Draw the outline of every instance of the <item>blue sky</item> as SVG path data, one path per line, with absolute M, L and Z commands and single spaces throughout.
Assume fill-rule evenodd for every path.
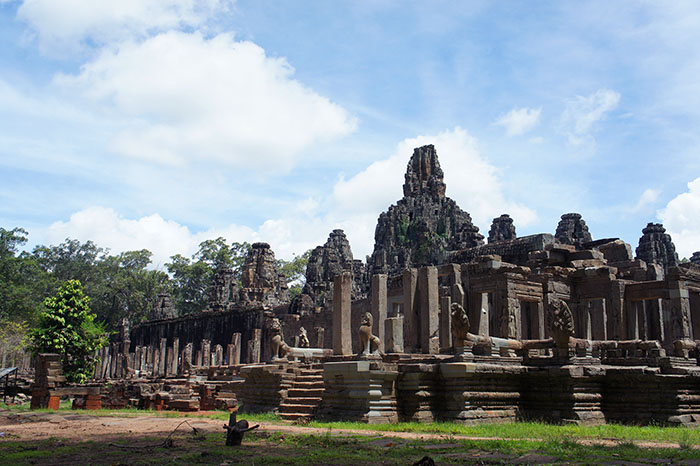
M 402 196 L 403 173 L 414 146 L 435 143 L 445 173 L 448 192 L 486 235 L 492 218 L 509 212 L 520 235 L 554 231 L 561 213 L 581 212 L 595 238 L 620 237 L 635 247 L 645 223 L 663 221 L 683 258 L 700 249 L 700 47 L 700 9 L 695 2 L 464 2 L 332 1 L 124 0 L 112 3 L 83 0 L 0 0 L 0 226 L 27 228 L 32 244 L 56 244 L 67 237 L 90 240 L 113 251 L 147 248 L 154 252 L 154 266 L 161 266 L 174 253 L 191 254 L 203 239 L 223 236 L 232 241 L 268 241 L 280 257 L 289 258 L 325 241 L 332 228 L 344 228 L 357 258 L 371 253 L 377 215 Z

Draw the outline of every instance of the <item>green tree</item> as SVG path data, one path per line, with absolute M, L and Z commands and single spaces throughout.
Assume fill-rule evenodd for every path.
M 300 256 L 295 255 L 291 261 L 287 261 L 282 259 L 278 259 L 277 262 L 278 269 L 285 277 L 289 285 L 290 293 L 290 297 L 293 298 L 299 294 L 300 294 L 305 284 L 306 276 L 305 278 L 307 264 L 312 251 L 310 248 Z
M 220 237 L 214 240 L 207 240 L 200 243 L 198 251 L 190 259 L 179 254 L 171 257 L 171 262 L 165 264 L 172 278 L 173 286 L 173 299 L 176 307 L 183 315 L 203 310 L 208 304 L 210 288 L 212 284 L 215 270 L 220 267 L 226 267 L 233 270 L 235 279 L 240 281 L 240 270 L 250 249 L 250 244 L 246 242 L 234 242 L 229 245 L 224 238 Z
M 7 367 L 11 365 L 16 365 L 27 349 L 28 345 L 28 332 L 26 323 L 21 323 L 0 319 L 0 367 Z
M 0 227 L 0 319 L 19 323 L 25 321 L 32 322 L 36 320 L 44 294 L 45 283 L 49 278 L 47 274 L 43 272 L 36 260 L 32 255 L 25 252 L 20 252 L 19 248 L 27 242 L 27 232 L 21 228 L 16 228 L 9 230 Z
M 30 332 L 33 342 L 32 347 L 33 353 L 57 353 L 61 355 L 64 373 L 69 382 L 84 382 L 94 370 L 97 360 L 94 353 L 108 342 L 103 326 L 94 321 L 95 315 L 90 311 L 89 304 L 90 298 L 84 295 L 81 283 L 77 280 L 68 280 L 58 291 L 55 296 L 46 298 L 43 303 L 45 310 L 41 313 L 38 326 Z
M 138 251 L 129 251 L 123 252 L 116 256 L 107 256 L 97 262 L 94 268 L 93 285 L 90 292 L 92 308 L 96 315 L 98 320 L 104 321 L 110 329 L 115 329 L 123 317 L 127 317 L 133 324 L 147 319 L 159 293 L 171 291 L 171 284 L 168 276 L 165 272 L 146 268 L 151 262 L 152 253 L 146 249 Z

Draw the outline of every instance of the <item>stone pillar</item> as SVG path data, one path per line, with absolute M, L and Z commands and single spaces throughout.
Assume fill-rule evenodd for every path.
M 489 326 L 489 321 L 491 313 L 494 312 L 492 304 L 489 301 L 489 293 L 480 293 L 475 312 L 478 317 L 476 327 L 472 326 L 480 336 L 489 336 L 490 331 Z
M 141 348 L 140 357 L 140 370 L 141 372 L 145 372 L 147 368 L 146 365 L 147 353 L 148 347 L 143 347 Z
M 419 304 L 417 301 L 417 269 L 406 269 L 403 273 L 403 287 L 404 299 L 403 303 L 404 321 L 404 350 L 409 353 L 414 352 L 419 344 L 418 338 L 419 332 L 419 317 L 417 312 L 419 308 Z
M 385 352 L 390 353 L 404 353 L 404 347 L 403 345 L 404 341 L 403 331 L 404 327 L 404 316 L 399 316 L 387 318 L 386 322 L 384 339 L 386 340 L 385 347 Z
M 133 367 L 134 371 L 139 371 L 140 373 L 141 367 L 141 363 L 140 359 L 141 349 L 142 347 L 137 345 L 135 348 L 134 357 L 134 362 Z
M 173 362 L 174 356 L 172 351 L 172 347 L 167 350 L 166 362 L 164 374 L 164 376 L 168 377 L 172 375 L 172 371 L 171 373 Z
M 109 346 L 107 345 L 101 349 L 101 356 L 100 369 L 99 378 L 102 379 L 106 378 L 107 374 L 106 373 L 109 366 Z
M 202 361 L 203 363 L 202 355 L 202 351 L 201 349 L 196 351 L 195 360 L 195 365 L 198 367 L 202 367 Z
M 203 339 L 201 345 L 201 350 L 202 356 L 201 367 L 209 367 L 211 362 L 211 344 L 210 340 Z
M 333 346 L 334 354 L 339 355 L 352 355 L 351 329 L 351 300 L 352 278 L 350 273 L 344 272 L 334 277 L 333 310 Z
M 421 351 L 426 354 L 437 354 L 439 350 L 438 319 L 439 313 L 439 304 L 438 277 L 437 268 L 433 266 L 423 267 L 418 271 L 418 285 L 420 301 L 420 343 Z
M 261 351 L 261 341 L 262 329 L 253 329 L 253 338 L 249 342 L 249 353 L 248 362 L 252 364 L 260 363 Z
M 537 319 L 538 328 L 537 329 L 537 334 L 539 340 L 545 338 L 545 325 L 544 304 L 541 300 L 536 303 L 536 310 L 538 318 Z
M 215 365 L 218 366 L 222 366 L 223 364 L 223 348 L 221 345 L 217 344 L 215 348 L 215 357 L 216 361 Z
M 611 283 L 611 287 L 609 295 L 606 300 L 607 326 L 607 338 L 617 340 L 624 339 L 624 291 L 624 283 L 617 281 Z
M 451 305 L 451 296 L 445 296 L 440 298 L 440 308 L 439 331 L 439 336 L 440 348 L 448 348 L 452 346 L 451 321 L 450 309 Z
M 159 371 L 159 375 L 166 376 L 167 360 L 167 338 L 160 338 L 160 358 Z
M 182 373 L 189 373 L 192 367 L 192 363 L 193 343 L 187 343 L 183 351 L 182 358 Z
M 663 325 L 665 333 L 665 339 L 668 345 L 676 340 L 683 339 L 690 339 L 691 335 L 690 302 L 688 289 L 679 281 L 669 281 L 669 302 L 670 306 L 663 311 Z
M 133 366 L 129 364 L 130 360 L 129 356 L 130 356 L 129 350 L 130 350 L 130 339 L 125 339 L 121 344 L 120 359 L 122 364 L 119 373 L 119 377 L 128 377 L 130 371 L 129 368 L 133 369 Z
M 178 359 L 180 354 L 179 347 L 179 338 L 174 338 L 173 342 L 172 351 L 173 357 L 171 366 L 170 371 L 172 375 L 177 375 L 179 370 L 179 363 Z
M 315 328 L 317 337 L 316 347 L 319 348 L 324 348 L 324 346 L 325 328 L 321 327 L 317 327 Z
M 461 283 L 456 283 L 451 286 L 451 302 L 460 304 L 462 306 L 466 309 L 468 307 L 465 302 L 465 293 L 463 287 Z
M 118 363 L 119 363 L 119 343 L 112 343 L 111 348 L 111 362 L 110 367 L 109 378 L 116 378 L 118 369 L 120 368 Z
M 626 316 L 627 330 L 626 335 L 627 339 L 632 340 L 639 338 L 638 317 L 638 307 L 641 302 L 639 301 L 627 301 L 626 304 L 627 311 L 626 312 Z
M 387 316 L 387 274 L 376 274 L 372 276 L 371 289 L 371 312 L 374 320 L 372 332 L 380 338 L 379 352 L 384 352 L 385 344 L 385 323 Z
M 160 362 L 161 356 L 160 352 L 158 348 L 154 349 L 153 359 L 153 363 L 152 376 L 156 377 L 161 375 L 160 370 Z
M 232 338 L 233 352 L 233 356 L 229 363 L 231 365 L 240 365 L 241 345 L 241 333 L 233 333 Z

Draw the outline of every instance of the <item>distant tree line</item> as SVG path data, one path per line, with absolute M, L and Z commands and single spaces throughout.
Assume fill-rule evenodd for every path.
M 133 324 L 146 320 L 159 293 L 170 293 L 177 310 L 183 315 L 200 311 L 206 307 L 215 269 L 226 266 L 233 270 L 236 279 L 240 279 L 240 271 L 250 248 L 248 243 L 228 242 L 222 237 L 200 243 L 198 251 L 189 258 L 176 254 L 165 265 L 167 271 L 147 269 L 153 255 L 149 250 L 127 251 L 116 255 L 90 241 L 83 243 L 77 240 L 67 239 L 59 245 L 34 247 L 30 253 L 21 249 L 27 242 L 28 232 L 20 227 L 9 230 L 0 227 L 0 330 L 0 344 L 17 344 L 17 333 L 36 326 L 45 307 L 43 303 L 45 298 L 53 296 L 68 280 L 79 280 L 90 304 L 90 311 L 96 315 L 96 321 L 113 332 L 123 317 L 127 317 Z M 304 273 L 310 250 L 290 261 L 278 260 L 279 269 L 289 280 L 294 295 L 303 287 Z M 9 332 L 10 327 L 17 331 Z

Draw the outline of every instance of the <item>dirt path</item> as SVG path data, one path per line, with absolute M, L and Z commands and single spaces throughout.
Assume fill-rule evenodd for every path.
M 0 411 L 0 431 L 4 437 L 19 440 L 35 440 L 51 438 L 57 438 L 73 441 L 83 441 L 127 434 L 137 436 L 155 437 L 169 434 L 181 423 L 186 420 L 190 426 L 207 433 L 222 432 L 224 421 L 200 417 L 161 417 L 142 415 L 132 417 L 96 416 L 81 414 L 47 413 L 41 412 L 14 413 Z M 414 440 L 500 440 L 496 437 L 476 437 L 456 435 L 403 432 L 384 432 L 350 429 L 331 429 L 331 435 L 359 435 Z M 289 424 L 263 422 L 259 424 L 261 431 L 290 433 L 291 434 L 311 434 L 326 435 L 330 430 Z M 580 443 L 586 445 L 614 446 L 619 444 L 620 440 L 610 439 L 576 439 Z M 633 442 L 638 446 L 644 448 L 680 448 L 677 443 L 649 442 Z

